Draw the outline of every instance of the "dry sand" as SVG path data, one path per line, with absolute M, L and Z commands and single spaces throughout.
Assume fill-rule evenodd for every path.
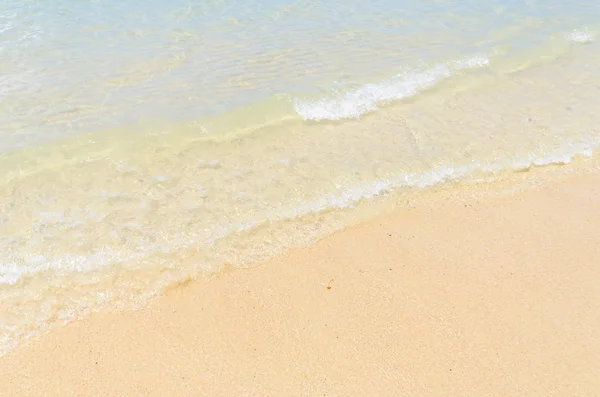
M 210 282 L 193 282 L 175 289 L 145 309 L 126 313 L 102 313 L 53 331 L 49 335 L 0 359 L 1 396 L 137 396 L 250 396 L 582 396 L 600 395 L 600 172 L 565 177 L 511 194 L 439 194 L 366 224 L 340 232 L 311 247 L 298 250 L 253 269 L 225 272 Z

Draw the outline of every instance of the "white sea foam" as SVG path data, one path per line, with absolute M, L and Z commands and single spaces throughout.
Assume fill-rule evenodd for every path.
M 316 212 L 328 209 L 342 209 L 352 207 L 362 200 L 366 200 L 402 188 L 424 188 L 447 182 L 455 181 L 475 174 L 492 175 L 502 171 L 516 171 L 530 168 L 536 166 L 544 166 L 554 164 L 566 164 L 570 162 L 577 156 L 590 157 L 600 144 L 599 138 L 586 138 L 580 142 L 565 145 L 559 149 L 542 154 L 531 153 L 525 158 L 510 164 L 492 163 L 483 164 L 478 162 L 454 166 L 444 166 L 421 172 L 408 173 L 402 172 L 391 178 L 387 179 L 376 180 L 370 183 L 346 189 L 334 194 L 318 197 L 312 204 L 312 210 Z
M 110 267 L 122 263 L 135 261 L 155 252 L 168 252 L 199 245 L 210 245 L 235 233 L 248 232 L 258 227 L 266 221 L 271 222 L 287 221 L 330 210 L 351 208 L 359 202 L 402 188 L 424 188 L 477 174 L 488 175 L 503 171 L 528 169 L 534 166 L 569 163 L 577 155 L 590 157 L 600 144 L 599 136 L 585 138 L 578 142 L 563 145 L 558 149 L 541 154 L 532 153 L 521 159 L 506 164 L 500 163 L 484 163 L 474 162 L 452 166 L 450 165 L 419 172 L 401 172 L 391 177 L 357 185 L 344 187 L 337 191 L 319 196 L 300 204 L 296 203 L 293 207 L 282 207 L 268 214 L 266 218 L 247 222 L 221 224 L 197 233 L 175 236 L 166 247 L 159 247 L 155 245 L 141 246 L 132 255 L 124 256 L 119 252 L 106 250 L 86 255 L 65 255 L 58 257 L 47 257 L 39 255 L 5 257 L 4 263 L 0 263 L 0 285 L 14 285 L 26 278 L 31 278 L 43 272 L 50 272 L 55 275 L 64 276 L 71 274 L 98 271 L 110 271 Z
M 586 27 L 585 27 L 581 29 L 575 29 L 571 32 L 567 34 L 567 39 L 574 42 L 583 44 L 590 43 L 594 41 L 594 34 Z
M 395 76 L 391 79 L 377 84 L 367 84 L 355 90 L 336 93 L 321 99 L 309 101 L 296 100 L 295 110 L 303 119 L 316 121 L 325 120 L 336 120 L 358 118 L 363 114 L 375 111 L 380 107 L 393 101 L 409 97 L 432 87 L 455 74 L 458 70 L 483 67 L 489 65 L 489 58 L 482 56 L 475 56 L 470 58 L 461 59 L 439 64 L 431 68 L 420 71 L 405 72 Z

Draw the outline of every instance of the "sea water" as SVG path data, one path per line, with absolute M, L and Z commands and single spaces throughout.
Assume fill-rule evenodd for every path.
M 227 265 L 242 268 L 289 249 L 312 242 L 359 219 L 356 208 L 408 191 L 415 192 L 433 185 L 480 178 L 547 164 L 568 162 L 576 155 L 591 155 L 599 142 L 600 54 L 596 38 L 600 24 L 600 6 L 594 1 L 516 0 L 505 1 L 383 0 L 365 1 L 268 0 L 264 1 L 172 0 L 122 1 L 112 0 L 2 0 L 0 6 L 0 352 L 6 352 L 21 341 L 96 310 L 144 304 L 155 295 L 190 278 L 205 278 Z

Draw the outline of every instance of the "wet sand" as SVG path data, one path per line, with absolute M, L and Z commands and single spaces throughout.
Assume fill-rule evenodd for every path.
M 103 312 L 56 330 L 0 359 L 0 383 L 2 396 L 135 396 L 234 396 L 334 396 L 588 396 L 600 394 L 600 204 L 600 171 L 588 171 L 549 179 L 541 176 L 525 189 L 516 187 L 490 192 L 487 187 L 450 189 L 432 194 L 370 222 L 333 235 L 308 248 L 300 249 L 249 270 L 226 271 L 209 282 L 191 282 L 173 289 L 143 310 L 118 313 Z

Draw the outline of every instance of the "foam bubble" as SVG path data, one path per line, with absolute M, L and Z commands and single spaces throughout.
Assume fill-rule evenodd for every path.
M 335 120 L 359 118 L 363 114 L 375 111 L 380 107 L 393 101 L 409 97 L 432 87 L 451 76 L 458 70 L 483 67 L 489 65 L 489 58 L 482 56 L 474 56 L 474 57 L 456 60 L 440 64 L 426 70 L 415 72 L 408 72 L 397 75 L 391 79 L 377 84 L 367 84 L 353 91 L 348 91 L 330 96 L 314 101 L 307 101 L 297 100 L 295 104 L 295 111 L 305 120 L 319 121 L 324 120 Z
M 567 39 L 573 42 L 580 43 L 584 44 L 593 42 L 594 38 L 594 36 L 592 32 L 586 27 L 582 28 L 584 29 L 574 29 L 571 33 L 567 34 Z

